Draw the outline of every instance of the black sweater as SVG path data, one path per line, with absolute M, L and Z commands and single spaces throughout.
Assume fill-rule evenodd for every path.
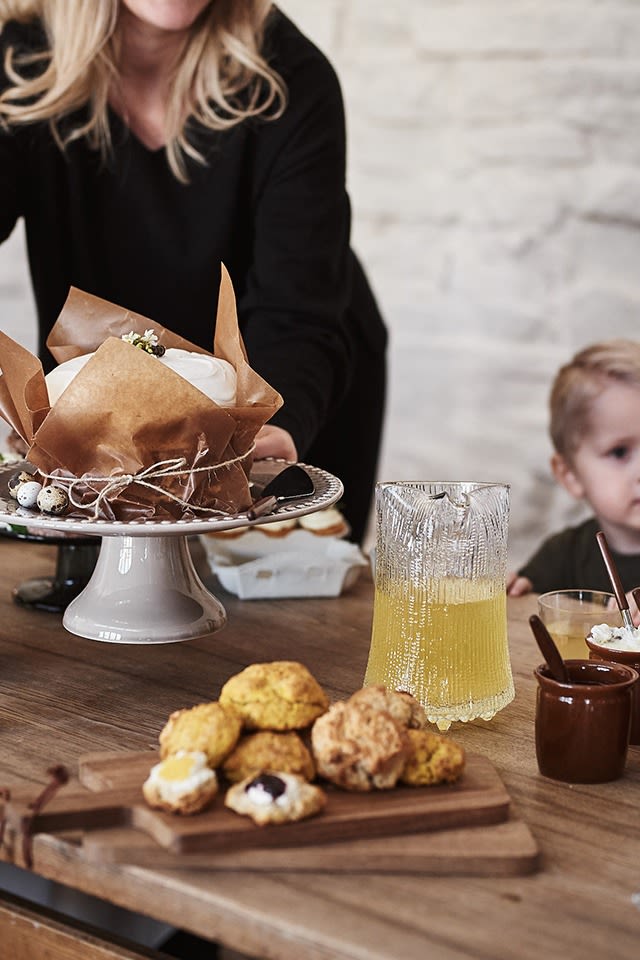
M 221 260 L 228 268 L 235 288 L 241 330 L 252 366 L 284 395 L 285 405 L 273 420 L 290 431 L 302 456 L 345 392 L 354 351 L 362 341 L 379 353 L 384 350 L 385 330 L 365 278 L 349 246 L 350 212 L 345 186 L 345 142 L 343 105 L 338 81 L 328 61 L 283 14 L 273 13 L 265 40 L 265 53 L 288 87 L 288 104 L 281 119 L 248 121 L 222 134 L 195 129 L 192 138 L 207 157 L 207 167 L 189 161 L 189 184 L 180 184 L 169 170 L 164 150 L 148 150 L 112 112 L 113 154 L 105 165 L 83 140 L 71 143 L 63 154 L 53 141 L 48 124 L 37 123 L 0 134 L 0 241 L 7 239 L 20 215 L 25 219 L 29 261 L 40 327 L 40 354 L 47 369 L 53 364 L 43 344 L 72 285 L 138 312 L 208 349 L 212 348 Z M 0 57 L 8 45 L 33 50 L 44 43 L 37 28 L 8 24 L 0 39 Z

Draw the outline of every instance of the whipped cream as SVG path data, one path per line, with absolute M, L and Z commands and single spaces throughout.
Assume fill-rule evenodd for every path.
M 236 392 L 237 386 L 235 369 L 228 361 L 218 358 L 177 348 L 168 348 L 162 357 L 155 358 L 158 362 L 167 366 L 218 405 L 224 407 L 234 406 L 236 402 Z M 61 395 L 94 354 L 90 353 L 73 358 L 59 365 L 45 377 L 50 405 L 53 406 Z
M 640 629 L 627 627 L 613 627 L 604 623 L 592 627 L 589 638 L 593 643 L 614 650 L 621 651 L 640 652 Z
M 155 785 L 161 798 L 165 801 L 171 803 L 177 803 L 183 798 L 216 778 L 215 772 L 208 767 L 207 758 L 203 752 L 197 751 L 179 751 L 152 767 L 147 780 L 148 785 Z

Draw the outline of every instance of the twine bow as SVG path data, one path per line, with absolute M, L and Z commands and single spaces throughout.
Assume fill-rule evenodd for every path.
M 172 493 L 156 482 L 171 477 L 186 475 L 190 477 L 194 474 L 228 467 L 245 459 L 254 451 L 256 444 L 252 444 L 248 451 L 234 458 L 204 467 L 188 467 L 186 457 L 163 460 L 155 463 L 135 474 L 118 474 L 106 477 L 93 476 L 75 477 L 60 477 L 44 473 L 43 476 L 59 485 L 64 485 L 67 491 L 70 503 L 76 508 L 84 511 L 93 509 L 92 520 L 98 519 L 103 502 L 117 498 L 122 491 L 132 484 L 136 484 L 160 494 L 180 504 L 183 508 L 216 516 L 228 516 L 224 511 L 196 505 Z M 76 498 L 78 491 L 86 489 L 89 484 L 104 484 L 102 488 L 93 499 L 81 501 Z

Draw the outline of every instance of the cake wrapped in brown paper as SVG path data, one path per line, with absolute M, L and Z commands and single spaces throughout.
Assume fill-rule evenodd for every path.
M 131 332 L 142 335 L 151 328 L 164 348 L 176 347 L 204 355 L 208 353 L 156 322 L 73 288 L 46 344 L 59 363 L 94 351 L 93 355 L 51 407 L 41 361 L 6 335 L 0 332 L 0 413 L 30 447 L 27 458 L 46 479 L 68 487 L 72 504 L 69 514 L 102 519 L 184 519 L 233 514 L 250 506 L 249 479 L 255 435 L 282 404 L 282 397 L 249 366 L 239 330 L 233 289 L 227 272 L 223 266 L 212 355 L 229 362 L 235 369 L 237 381 L 235 406 L 220 406 L 156 358 L 121 338 Z

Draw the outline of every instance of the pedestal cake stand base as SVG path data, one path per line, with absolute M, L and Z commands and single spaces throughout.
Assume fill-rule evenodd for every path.
M 115 643 L 144 644 L 168 643 L 193 639 L 214 633 L 226 624 L 226 615 L 223 605 L 205 587 L 199 578 L 190 555 L 186 537 L 178 536 L 157 537 L 125 536 L 121 537 L 104 537 L 95 570 L 87 586 L 70 604 L 64 613 L 63 624 L 68 631 L 85 638 Z

